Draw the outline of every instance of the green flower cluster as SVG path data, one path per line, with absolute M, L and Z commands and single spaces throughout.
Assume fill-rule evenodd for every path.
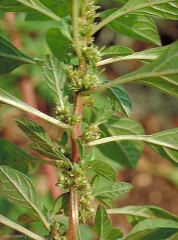
M 81 119 L 81 117 L 77 116 L 79 115 L 73 114 L 70 112 L 70 108 L 68 107 L 62 108 L 58 106 L 57 106 L 55 111 L 56 117 L 56 119 L 65 123 L 67 123 L 71 125 L 76 125 L 80 123 Z
M 99 79 L 97 75 L 93 73 L 88 73 L 83 77 L 81 77 L 79 71 L 77 69 L 73 69 L 73 68 L 71 65 L 68 69 L 67 74 L 68 78 L 70 81 L 69 85 L 72 91 L 77 92 L 93 89 L 97 87 L 99 82 Z
M 93 124 L 90 124 L 86 129 L 84 133 L 83 134 L 82 138 L 82 142 L 86 143 L 99 139 L 101 135 L 100 130 L 98 126 Z
M 67 171 L 60 171 L 59 173 L 57 186 L 62 188 L 67 189 L 71 188 L 77 190 L 86 190 L 86 189 L 88 182 L 86 175 L 86 166 L 84 162 L 80 162 L 79 164 L 75 164 L 74 162 L 72 169 L 68 169 Z

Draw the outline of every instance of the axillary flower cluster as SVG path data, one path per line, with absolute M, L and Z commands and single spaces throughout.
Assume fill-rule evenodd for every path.
M 93 44 L 93 39 L 90 34 L 92 29 L 94 25 L 94 20 L 96 16 L 96 11 L 99 7 L 95 5 L 95 1 L 91 0 L 84 0 L 81 9 L 81 13 L 78 22 L 78 35 L 79 47 L 81 52 L 81 56 L 77 56 L 79 57 L 79 66 L 69 65 L 67 69 L 67 74 L 69 82 L 69 85 L 72 91 L 77 92 L 79 92 L 93 89 L 97 87 L 99 83 L 99 79 L 97 74 L 96 71 L 96 62 L 100 61 L 101 59 L 101 54 L 98 48 L 98 47 Z

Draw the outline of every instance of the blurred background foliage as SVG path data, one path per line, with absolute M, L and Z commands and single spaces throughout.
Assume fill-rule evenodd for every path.
M 163 208 L 175 214 L 178 214 L 177 196 L 178 196 L 178 170 L 168 162 L 160 157 L 147 146 L 144 150 L 136 170 L 125 169 L 117 166 L 118 170 L 118 181 L 130 182 L 134 187 L 133 191 L 125 197 L 120 199 L 115 202 L 115 207 L 120 207 L 128 205 L 143 205 L 154 204 Z M 148 134 L 175 127 L 178 127 L 178 100 L 174 98 L 149 87 L 138 84 L 127 84 L 123 86 L 128 90 L 133 106 L 133 113 L 131 118 L 140 122 L 143 126 Z M 46 43 L 45 36 L 47 29 L 54 27 L 56 23 L 52 21 L 35 22 L 25 21 L 25 14 L 19 13 L 6 13 L 0 12 L 0 35 L 10 41 L 21 51 L 32 58 L 40 55 L 50 53 L 50 50 Z M 48 114 L 53 116 L 54 108 L 50 94 L 41 79 L 41 70 L 34 66 L 22 65 L 9 75 L 0 77 L 0 87 L 31 105 Z M 6 139 L 34 155 L 34 152 L 27 150 L 26 146 L 29 140 L 25 136 L 16 126 L 14 119 L 19 116 L 24 116 L 24 112 L 2 104 L 0 104 L 0 137 Z M 55 185 L 57 177 L 52 169 L 41 165 L 36 175 L 29 174 L 44 204 L 50 209 L 53 200 L 60 192 Z M 108 47 L 114 45 L 123 45 L 133 49 L 135 51 L 140 51 L 148 48 L 155 47 L 153 44 L 137 41 L 131 38 L 114 32 L 107 27 L 105 27 L 96 34 L 95 39 L 96 44 L 100 47 L 104 46 Z M 159 31 L 162 45 L 170 44 L 178 39 L 178 22 L 176 21 L 155 19 Z M 117 77 L 135 70 L 140 66 L 138 62 L 128 61 L 130 62 L 115 63 L 106 67 L 105 78 L 112 80 Z M 24 210 L 9 203 L 1 193 L 0 195 L 0 213 L 15 221 Z M 132 228 L 127 222 L 125 216 L 115 216 L 113 219 L 114 226 L 122 228 L 126 234 Z M 40 122 L 48 132 L 52 138 L 57 138 L 61 133 L 54 127 L 45 122 Z M 103 0 L 100 3 L 103 10 L 113 7 L 119 6 L 118 2 Z M 8 234 L 19 234 L 4 226 L 0 226 L 0 236 Z M 29 228 L 35 231 L 43 233 L 41 225 L 37 223 L 32 223 Z M 85 240 L 91 240 L 95 237 L 84 229 Z M 39 120 L 28 114 L 26 116 L 35 120 Z M 0 157 L 3 152 L 0 149 Z

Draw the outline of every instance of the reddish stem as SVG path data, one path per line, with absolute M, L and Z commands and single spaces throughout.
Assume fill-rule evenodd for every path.
M 79 225 L 78 210 L 79 206 L 78 197 L 78 193 L 76 190 L 70 189 L 69 208 L 69 221 L 68 236 L 68 240 L 76 240 L 77 235 L 77 231 L 79 234 Z M 71 131 L 71 135 L 72 153 L 72 162 L 74 163 L 78 163 L 80 162 L 80 158 L 79 151 L 77 143 L 77 138 L 81 137 L 81 123 L 74 126 Z M 84 104 L 83 99 L 83 97 L 78 94 L 76 94 L 74 101 L 74 114 L 77 114 L 78 116 L 82 116 L 83 104 Z

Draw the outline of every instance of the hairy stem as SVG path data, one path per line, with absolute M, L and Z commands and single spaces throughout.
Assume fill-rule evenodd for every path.
M 68 236 L 68 240 L 81 240 L 79 224 L 78 207 L 78 192 L 75 190 L 71 189 L 70 191 L 69 206 L 69 223 Z
M 70 191 L 69 206 L 69 223 L 68 236 L 68 240 L 80 240 L 79 220 L 78 215 L 79 210 L 78 193 L 76 190 L 71 189 Z M 77 143 L 77 137 L 78 139 L 81 135 L 81 124 L 77 124 L 72 128 L 71 133 L 72 154 L 72 162 L 75 163 L 79 163 L 80 159 L 79 151 Z M 77 94 L 75 95 L 74 106 L 74 114 L 77 114 L 78 116 L 82 116 L 83 102 L 83 97 L 79 95 L 81 94 Z
M 73 36 L 74 40 L 75 48 L 77 55 L 79 58 L 80 59 L 81 59 L 82 55 L 80 43 L 79 36 L 78 22 L 79 14 L 79 1 L 77 0 L 73 0 L 73 10 L 72 14 L 73 30 Z

